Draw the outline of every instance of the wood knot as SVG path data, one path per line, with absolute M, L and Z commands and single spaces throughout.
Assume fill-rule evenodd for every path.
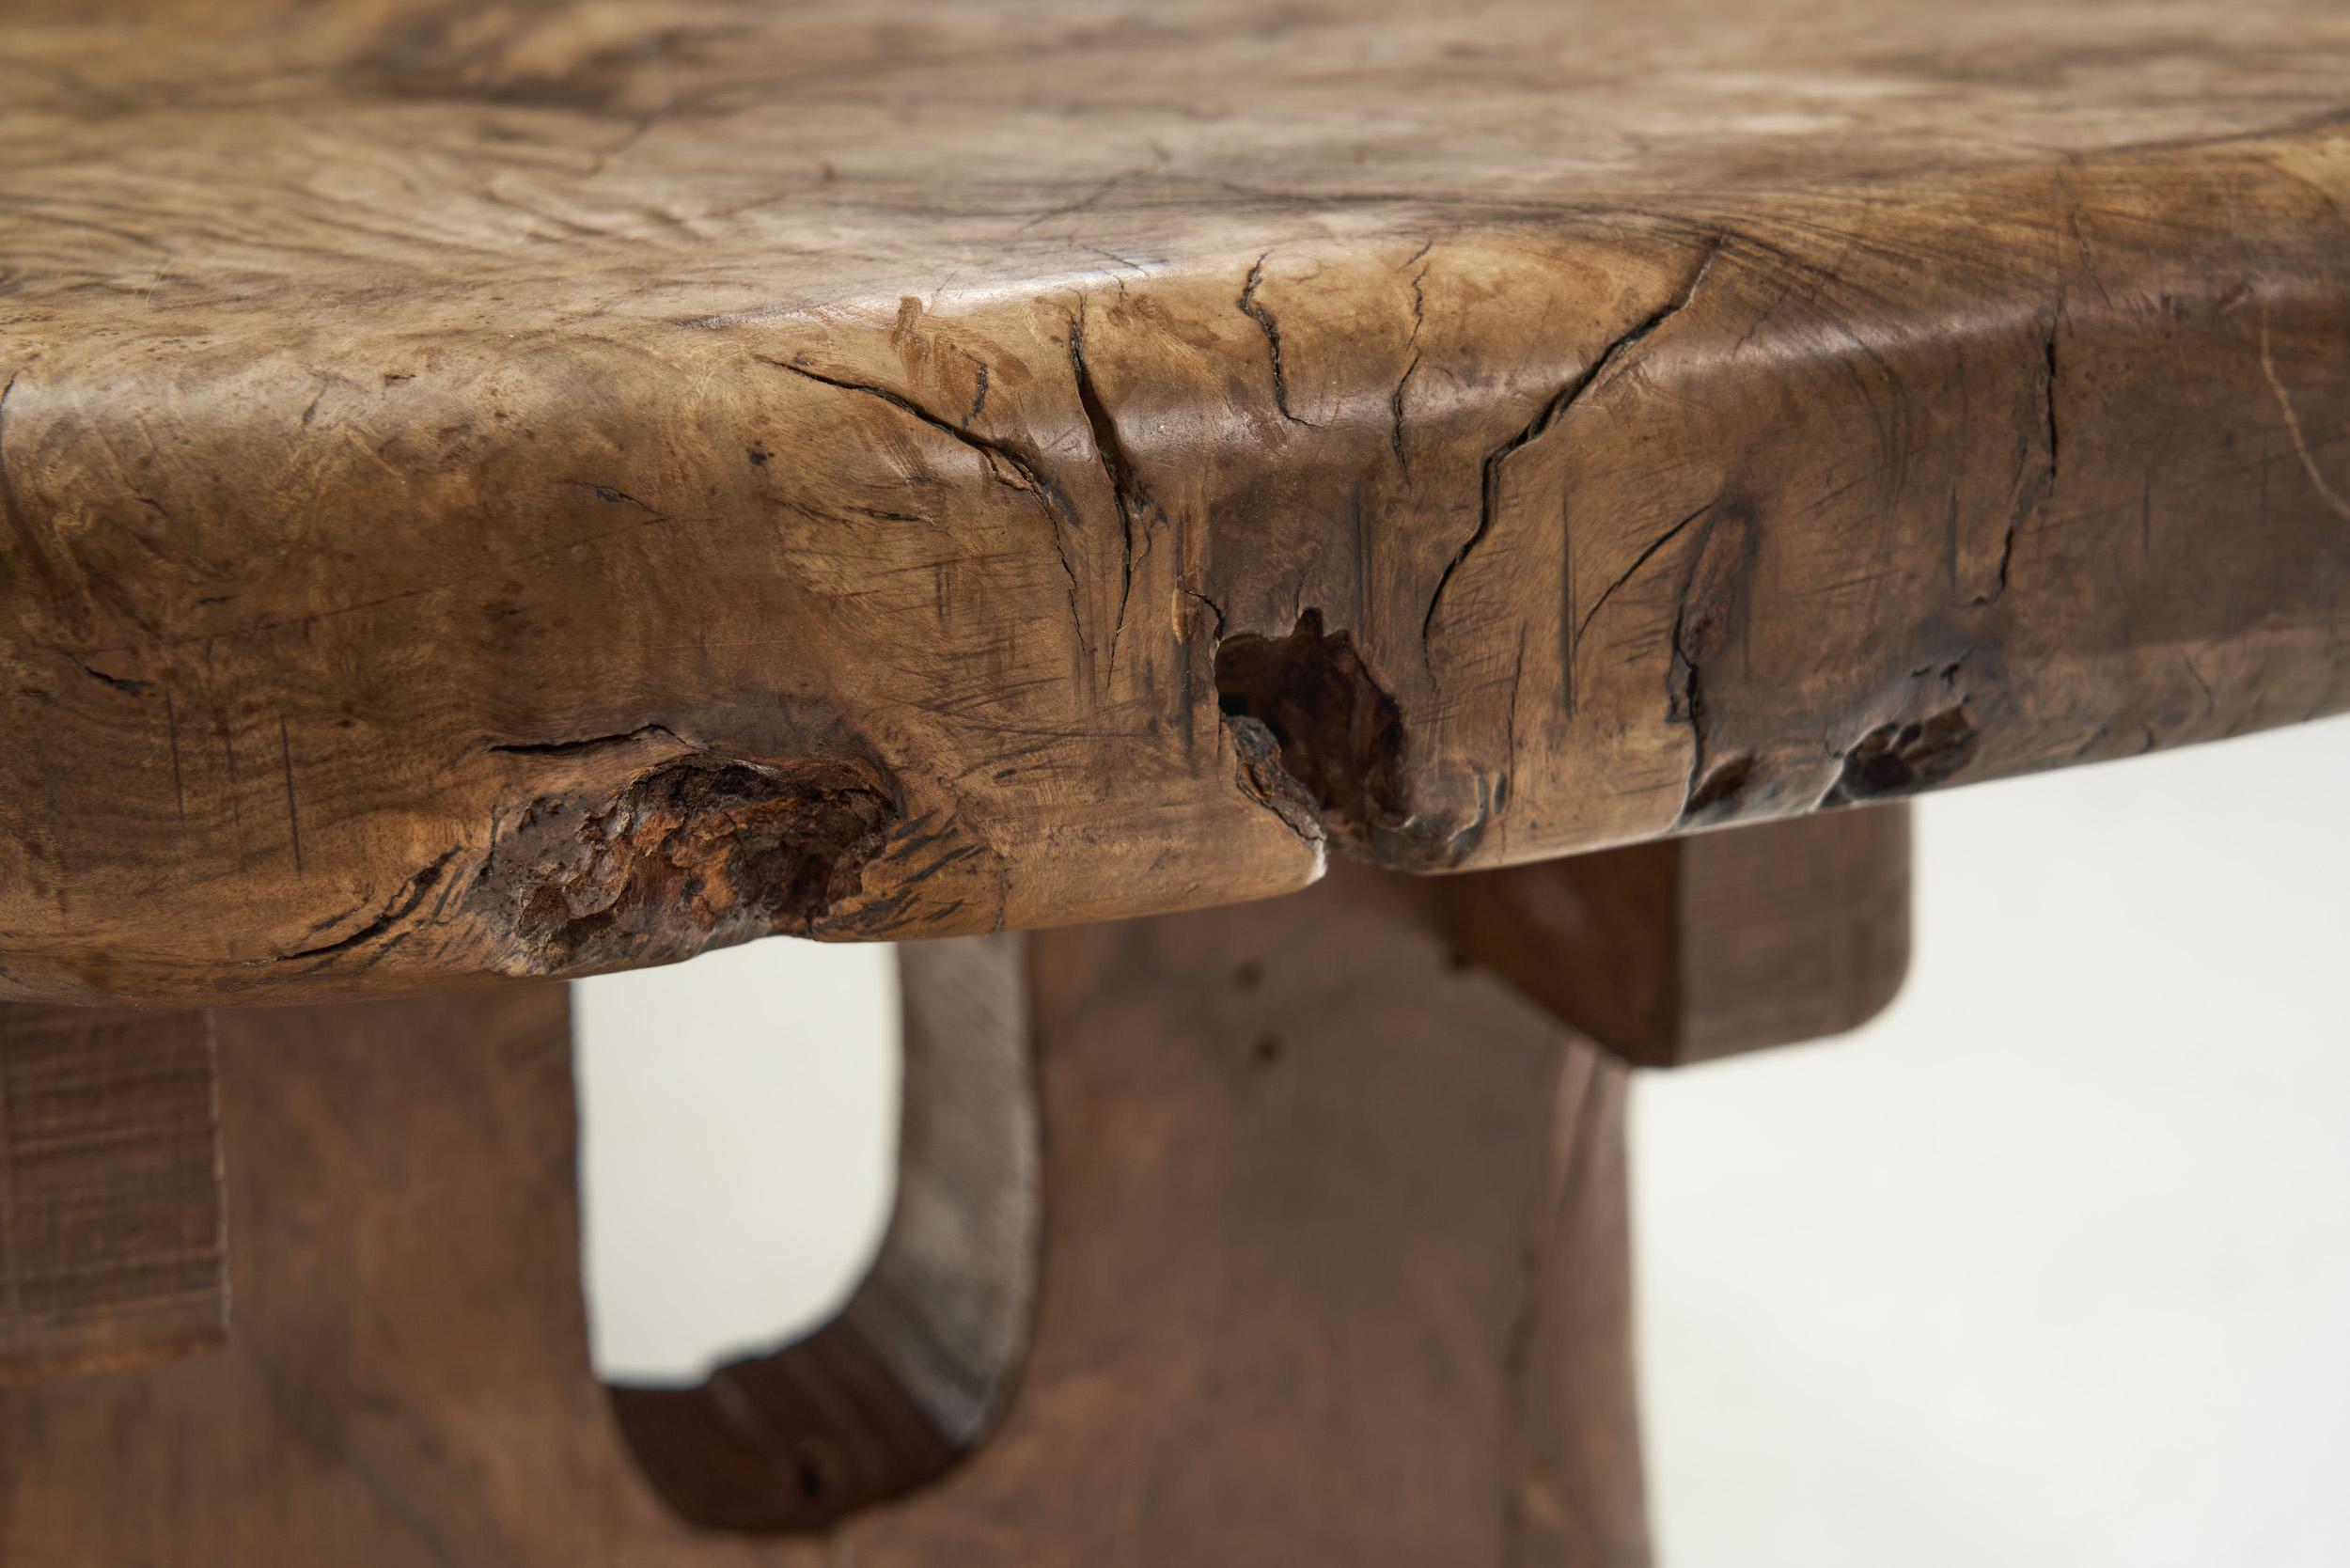
M 1831 807 L 1910 794 L 1940 785 L 1963 770 L 1973 758 L 1980 736 L 1975 721 L 1963 702 L 1917 719 L 1886 723 L 1865 733 L 1845 753 L 1839 776 L 1821 803 Z
M 504 919 L 529 972 L 553 973 L 660 962 L 772 933 L 805 934 L 861 886 L 863 870 L 901 815 L 893 794 L 870 766 L 831 758 L 764 761 L 698 753 L 666 761 L 602 799 L 586 791 L 535 798 L 494 847 L 470 899 Z
M 1413 810 L 1404 765 L 1406 735 L 1400 706 L 1373 677 L 1347 632 L 1326 633 L 1320 610 L 1308 607 L 1288 635 L 1275 638 L 1246 633 L 1226 638 L 1216 647 L 1214 664 L 1219 703 L 1243 760 L 1243 777 L 1261 798 L 1293 823 L 1305 808 L 1332 843 L 1357 858 L 1404 868 L 1444 863 L 1458 855 L 1460 836 L 1448 824 L 1428 822 Z

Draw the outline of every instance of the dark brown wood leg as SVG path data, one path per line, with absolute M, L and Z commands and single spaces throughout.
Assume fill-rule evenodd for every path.
M 1028 946 L 1044 1124 L 1042 1264 L 1025 1372 L 1001 1422 L 967 1460 L 903 1500 L 850 1514 L 830 1537 L 713 1535 L 683 1521 L 645 1480 L 588 1370 L 578 1285 L 569 1057 L 561 993 L 531 987 L 416 1001 L 221 1014 L 222 1121 L 232 1162 L 239 1331 L 221 1357 L 0 1394 L 0 1560 L 22 1568 L 227 1567 L 264 1560 L 375 1565 L 1097 1564 L 1123 1560 L 1226 1564 L 1637 1563 L 1644 1556 L 1626 1328 L 1619 1072 L 1496 981 L 1451 965 L 1402 884 L 1345 872 L 1295 901 L 1035 937 Z
M 0 1004 L 0 1385 L 125 1368 L 217 1350 L 225 1340 L 228 1305 L 221 1164 L 215 1123 L 213 1041 L 207 1013 Z
M 1028 985 L 1018 940 L 969 938 L 908 946 L 899 953 L 903 1019 L 902 1107 L 893 1218 L 869 1274 L 837 1317 L 778 1353 L 731 1362 L 694 1389 L 614 1388 L 614 1410 L 632 1450 L 660 1492 L 681 1513 L 699 1523 L 753 1531 L 812 1530 L 923 1485 L 972 1450 L 1001 1417 L 1027 1351 L 1040 1244 L 1039 1146 Z
M 1121 1499 L 1069 1561 L 1108 1561 L 1138 1541 L 1172 1562 L 1637 1564 L 1647 1560 L 1630 1355 L 1621 1070 L 1490 978 L 1456 967 L 1414 917 L 1414 885 L 1341 867 L 1311 892 L 1272 904 L 1044 935 L 1034 940 L 1048 1130 L 1048 1260 L 1035 1372 L 1040 1406 L 1058 1415 L 1079 1494 Z
M 1492 970 L 1607 1050 L 1637 1066 L 1668 1067 L 1843 1032 L 1870 1019 L 1890 1001 L 1905 977 L 1911 938 L 1911 833 L 1908 803 L 1894 802 L 1641 844 L 1571 858 L 1441 879 L 1426 885 L 1436 919 L 1462 960 Z
M 589 1375 L 578 1285 L 570 1055 L 562 992 L 531 986 L 417 1001 L 221 1014 L 221 1124 L 231 1153 L 239 1329 L 226 1356 L 0 1394 L 0 1560 L 35 1568 L 300 1560 L 374 1565 L 902 1565 L 1168 1563 L 1639 1565 L 1647 1557 L 1631 1367 L 1621 1066 L 1551 1016 L 1562 1003 L 1632 1013 L 1558 980 L 1606 983 L 1569 941 L 1485 951 L 1516 984 L 1466 964 L 1489 878 L 1448 884 L 1432 923 L 1426 886 L 1342 868 L 1307 895 L 1238 909 L 908 950 L 908 1091 L 900 1213 L 871 1278 L 837 1322 L 784 1354 L 734 1366 L 697 1392 L 605 1397 Z M 1507 873 L 1520 891 L 1568 886 L 1606 930 L 1641 933 L 1659 961 L 1683 1040 L 1721 1036 L 1707 1009 L 1738 952 L 1780 951 L 1772 970 L 1825 976 L 1825 1018 L 1888 987 L 1885 967 L 1800 953 L 1820 939 L 1880 952 L 1900 819 L 1876 817 L 1845 844 L 1760 839 L 1626 866 L 1671 896 L 1607 904 L 1604 865 Z M 1767 932 L 1698 915 L 1706 886 Z M 828 1537 L 706 1533 L 689 1520 L 751 1530 L 833 1526 Z M 1779 899 L 1786 886 L 1856 889 L 1852 897 Z
M 972 1561 L 954 1543 L 984 1519 L 1006 1532 L 1003 1561 L 1097 1563 L 1136 1548 L 1175 1563 L 1635 1563 L 1646 1560 L 1628 1348 L 1621 1071 L 1491 980 L 1459 971 L 1425 928 L 1412 886 L 1346 869 L 1317 891 L 1275 904 L 1033 937 L 1028 947 L 1047 1138 L 1042 1172 L 1043 1259 L 1032 1356 L 1003 1428 L 972 1462 L 894 1513 L 849 1521 L 859 1560 Z M 924 1408 L 941 1368 L 958 1384 L 1000 1388 L 1002 1338 L 937 1333 L 958 1296 L 1006 1302 L 1032 1266 L 1031 1218 L 1006 1178 L 1033 1168 L 1027 1125 L 1006 1115 L 1005 1023 L 1018 946 L 958 942 L 908 949 L 907 1147 L 899 1217 L 870 1279 L 834 1324 L 781 1354 L 734 1364 L 696 1390 L 616 1395 L 632 1445 L 671 1500 L 703 1522 L 770 1529 L 821 1523 L 931 1477 L 980 1435 L 971 1422 L 952 1430 Z M 935 1226 L 907 1210 L 957 1211 L 956 1234 L 992 1233 L 992 1246 L 938 1255 Z
M 524 986 L 410 1001 L 216 1012 L 221 1135 L 228 1164 L 235 1326 L 225 1354 L 131 1372 L 0 1391 L 0 1560 L 14 1568 L 249 1568 L 257 1562 L 394 1568 L 553 1563 L 610 1523 L 615 1540 L 567 1560 L 634 1562 L 627 1546 L 667 1523 L 611 1452 L 603 1401 L 588 1372 L 577 1268 L 570 1049 L 561 987 Z

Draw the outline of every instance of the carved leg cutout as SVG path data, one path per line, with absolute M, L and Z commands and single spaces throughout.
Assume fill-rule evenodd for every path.
M 14 1568 L 248 1568 L 257 1561 L 459 1568 L 1089 1568 L 1133 1560 L 1211 1568 L 1642 1563 L 1645 1549 L 1628 1344 L 1620 1071 L 1496 980 L 1451 965 L 1408 885 L 1343 868 L 1308 894 L 1255 906 L 1044 934 L 1026 944 L 1043 1123 L 1042 1241 L 1031 1350 L 1002 1419 L 966 1459 L 902 1499 L 846 1514 L 822 1537 L 713 1534 L 683 1519 L 643 1477 L 589 1369 L 578 1284 L 569 1047 L 560 991 L 530 986 L 404 1002 L 221 1014 L 222 1119 L 232 1161 L 239 1327 L 228 1355 L 138 1373 L 0 1392 L 0 1559 Z M 808 1517 L 792 1453 L 834 1454 L 843 1497 L 907 1452 L 935 1462 L 996 1400 L 1012 1291 L 978 1309 L 929 1295 L 934 1279 L 985 1280 L 1023 1229 L 999 1119 L 936 1120 L 926 1093 L 908 1100 L 907 1145 L 941 1171 L 977 1172 L 980 1196 L 928 1207 L 915 1180 L 854 1320 L 865 1359 L 847 1375 L 826 1357 L 799 1404 L 755 1390 L 741 1424 L 622 1417 L 669 1497 L 704 1516 L 760 1523 Z M 1012 994 L 971 973 L 931 1000 L 980 1015 Z M 938 1447 L 892 1444 L 918 1418 Z M 1005 1077 L 961 1078 L 1012 1104 Z M 1019 942 L 972 944 L 999 966 Z M 976 1068 L 944 1058 L 938 1084 Z
M 907 945 L 898 951 L 904 1030 L 898 1186 L 891 1223 L 870 1273 L 837 1318 L 777 1354 L 734 1361 L 693 1389 L 613 1388 L 614 1409 L 631 1447 L 665 1498 L 698 1523 L 748 1530 L 812 1529 L 930 1481 L 975 1446 L 1002 1412 L 1026 1349 L 1038 1247 L 1037 1132 L 1026 986 L 1018 940 L 977 938 Z

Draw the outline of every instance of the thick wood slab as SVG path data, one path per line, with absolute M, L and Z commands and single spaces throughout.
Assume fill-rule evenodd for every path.
M 0 84 L 0 978 L 22 994 L 155 997 L 320 994 L 651 963 L 773 930 L 906 937 L 1079 920 L 1269 895 L 1311 880 L 1330 847 L 1414 870 L 1497 865 L 2232 734 L 2350 704 L 2350 13 L 2318 0 L 2075 8 L 1683 1 L 1620 8 L 1194 6 L 1112 17 L 1091 8 L 280 5 L 229 1 L 10 18 Z

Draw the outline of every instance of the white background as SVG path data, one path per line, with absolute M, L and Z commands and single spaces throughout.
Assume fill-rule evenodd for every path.
M 1641 1369 L 1653 1506 L 1663 1568 L 2206 1568 L 2215 1563 L 2336 1568 L 2350 1560 L 2350 1073 L 2341 901 L 2350 883 L 2350 723 L 2328 723 L 2121 765 L 1956 792 L 1919 804 L 1918 953 L 1904 996 L 1873 1026 L 1847 1039 L 1641 1080 L 1632 1115 Z M 859 1276 L 885 1217 L 896 1087 L 888 951 L 771 941 L 675 968 L 591 981 L 579 988 L 590 1301 L 607 1377 L 693 1382 L 703 1367 L 822 1321 Z

